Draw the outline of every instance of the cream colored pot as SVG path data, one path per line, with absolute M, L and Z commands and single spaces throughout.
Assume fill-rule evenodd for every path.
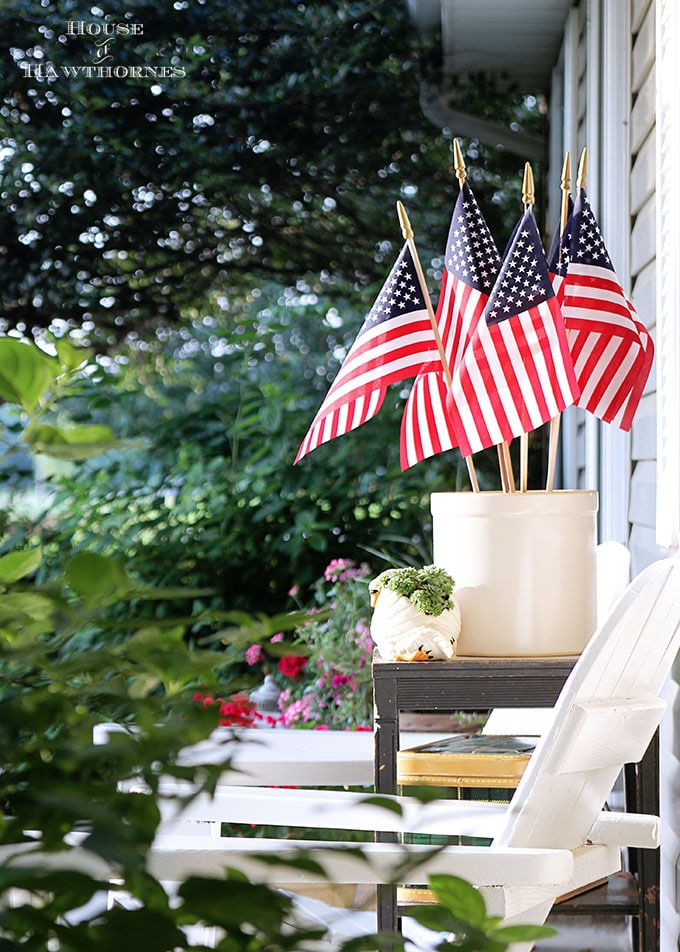
M 560 491 L 549 493 L 535 491 L 526 493 L 472 492 L 431 494 L 434 563 L 449 571 L 456 583 L 455 596 L 461 612 L 462 623 L 457 654 L 466 656 L 517 657 L 575 655 L 581 652 L 596 628 L 596 521 L 599 497 L 595 491 Z

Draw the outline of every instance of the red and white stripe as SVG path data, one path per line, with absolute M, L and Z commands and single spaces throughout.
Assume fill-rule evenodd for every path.
M 569 345 L 581 393 L 576 404 L 608 423 L 612 423 L 624 430 L 629 430 L 651 368 L 654 350 L 651 338 L 612 270 L 594 265 L 570 262 L 564 285 L 564 299 L 562 307 L 569 339 Z
M 541 425 L 573 403 L 578 394 L 578 386 L 569 354 L 562 315 L 555 298 L 551 298 L 509 319 L 489 326 L 481 319 L 456 372 L 448 405 L 460 450 L 464 457 L 498 443 L 510 440 Z
M 457 445 L 455 433 L 447 408 L 448 387 L 444 368 L 440 366 L 434 371 L 422 371 L 416 379 L 406 404 L 402 419 L 400 442 L 401 466 L 403 470 L 429 457 L 453 448 Z M 488 301 L 488 296 L 467 284 L 448 271 L 444 271 L 436 318 L 449 368 L 452 376 L 460 361 Z
M 427 309 L 423 308 L 384 321 L 361 333 L 352 346 L 313 421 L 299 449 L 295 462 L 319 446 L 362 425 L 377 413 L 383 402 L 387 386 L 416 374 L 423 365 L 432 361 L 437 354 L 435 338 Z

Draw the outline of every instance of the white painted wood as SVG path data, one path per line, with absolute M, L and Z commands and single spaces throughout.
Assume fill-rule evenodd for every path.
M 650 4 L 643 20 L 637 32 L 633 51 L 631 80 L 633 92 L 640 88 L 654 61 L 655 55 L 655 11 L 654 4 Z
M 656 197 L 652 197 L 642 208 L 636 218 L 631 234 L 631 249 L 630 272 L 633 276 L 638 273 L 655 258 L 656 201 Z M 625 285 L 623 290 L 628 290 Z
M 244 850 L 244 840 L 239 838 L 206 839 L 187 835 L 161 837 L 152 852 L 148 865 L 151 874 L 166 881 L 180 881 L 190 875 L 223 876 L 225 864 L 234 865 L 258 882 L 285 883 L 326 882 L 365 884 L 390 881 L 396 873 L 404 883 L 422 883 L 423 877 L 434 872 L 449 872 L 481 885 L 494 885 L 500 880 L 512 885 L 549 890 L 550 885 L 561 886 L 570 880 L 574 870 L 573 856 L 569 850 L 537 850 L 503 849 L 493 850 L 493 863 L 489 863 L 491 850 L 487 847 L 451 847 L 434 856 L 432 846 L 385 843 L 372 844 L 370 849 L 356 850 L 338 849 L 323 841 L 307 841 L 305 847 L 325 872 L 296 868 L 294 864 L 300 856 L 300 842 L 264 838 L 247 841 L 247 851 Z M 275 866 L 260 859 L 261 855 L 277 857 Z M 409 858 L 414 859 L 414 869 L 400 869 Z M 282 868 L 288 860 L 292 865 Z
M 657 0 L 656 59 L 657 89 L 656 111 L 657 134 L 657 193 L 658 213 L 655 239 L 659 273 L 664 279 L 659 281 L 656 321 L 658 415 L 657 422 L 658 461 L 657 524 L 657 543 L 676 551 L 680 545 L 680 319 L 680 217 L 677 212 L 680 207 L 680 112 L 676 103 L 680 86 L 680 6 L 675 0 Z
M 664 560 L 649 567 L 628 587 L 607 621 L 588 644 L 558 700 L 553 727 L 541 740 L 523 776 L 509 810 L 511 817 L 507 830 L 499 837 L 502 844 L 574 846 L 582 832 L 584 823 L 591 827 L 619 772 L 620 765 L 607 765 L 581 773 L 553 774 L 560 755 L 560 730 L 572 705 L 594 697 L 634 697 L 649 693 L 660 694 L 680 644 L 680 561 Z M 558 827 L 552 821 L 551 816 L 561 818 Z M 622 712 L 621 728 L 626 719 Z
M 637 93 L 632 109 L 630 119 L 630 142 L 631 154 L 635 156 L 643 143 L 653 129 L 655 124 L 656 71 L 654 65 L 652 65 Z
M 635 468 L 631 485 L 631 503 L 629 516 L 630 522 L 653 529 L 655 525 L 656 493 L 656 462 L 652 460 L 646 460 L 638 463 Z
M 665 558 L 668 554 L 667 550 L 657 545 L 655 537 L 655 530 L 642 526 L 632 525 L 630 536 L 631 564 L 631 571 L 633 575 L 639 572 L 647 565 L 657 560 Z
M 240 818 L 248 822 L 299 823 L 313 827 L 362 826 L 453 833 L 460 823 L 476 829 L 481 819 L 488 835 L 500 827 L 490 848 L 444 847 L 432 861 L 437 869 L 452 872 L 491 888 L 491 898 L 503 916 L 531 915 L 530 921 L 542 921 L 556 895 L 615 871 L 619 864 L 618 842 L 627 838 L 625 821 L 601 819 L 600 813 L 625 758 L 641 756 L 652 735 L 660 711 L 659 695 L 680 647 L 680 560 L 665 560 L 649 567 L 629 585 L 578 661 L 558 700 L 552 725 L 539 743 L 509 808 L 441 800 L 424 806 L 408 798 L 397 798 L 400 814 L 375 806 L 359 795 L 342 792 L 222 788 L 214 800 L 193 803 L 184 815 L 193 819 Z M 289 874 L 259 864 L 256 853 L 265 848 L 261 841 L 198 837 L 165 833 L 162 826 L 149 858 L 153 872 L 163 878 L 177 878 L 199 868 L 202 874 L 218 875 L 227 863 L 268 881 L 280 881 Z M 296 844 L 312 850 L 312 856 L 327 864 L 332 881 L 378 882 L 394 871 L 394 862 L 414 853 L 414 861 L 422 861 L 422 850 L 407 844 L 363 844 L 364 860 L 337 854 L 326 846 L 288 841 L 270 844 L 280 861 Z M 643 819 L 628 828 L 631 839 L 655 838 L 655 819 Z M 605 840 L 608 828 L 617 845 L 586 845 L 592 835 Z M 168 824 L 178 821 L 171 801 L 165 798 L 162 805 Z M 398 874 L 401 881 L 422 882 L 425 866 L 415 873 Z M 311 874 L 298 870 L 293 875 L 303 878 Z M 526 852 L 545 849 L 545 854 Z
M 657 396 L 655 392 L 644 394 L 639 404 L 631 430 L 632 443 L 631 448 L 631 455 L 633 460 L 653 460 L 657 458 L 657 451 L 658 445 L 655 424 L 657 417 Z M 657 507 L 657 529 L 659 524 Z
M 631 25 L 631 29 L 634 34 L 638 32 L 650 6 L 653 4 L 653 0 L 632 0 Z
M 553 753 L 552 769 L 557 773 L 583 772 L 609 766 L 620 766 L 625 763 L 635 763 L 641 760 L 666 708 L 666 704 L 654 695 L 647 698 L 612 698 L 605 700 L 588 700 L 574 703 L 567 713 L 561 734 L 562 744 L 556 744 Z
M 629 237 L 630 215 L 629 201 L 630 147 L 629 143 L 630 85 L 630 65 L 631 47 L 628 5 L 617 0 L 602 0 L 601 37 L 602 49 L 601 88 L 596 107 L 601 136 L 601 168 L 600 222 L 610 256 L 623 286 L 628 287 L 630 282 L 629 261 L 630 254 Z M 600 426 L 594 422 L 590 425 L 597 427 L 599 442 L 600 538 L 627 542 L 628 528 L 630 439 L 627 434 L 615 427 Z M 619 156 L 619 161 L 611 162 L 610 156 Z M 599 115 L 600 101 L 606 104 Z M 589 111 L 595 105 L 589 103 Z
M 640 318 L 648 328 L 654 328 L 656 319 L 656 301 L 657 287 L 655 262 L 652 262 L 636 275 L 632 288 L 631 298 Z M 646 388 L 655 388 L 656 375 L 653 369 L 646 384 Z
M 598 627 L 605 621 L 614 604 L 622 594 L 630 579 L 630 569 L 631 559 L 629 550 L 625 545 L 614 540 L 610 540 L 599 544 L 596 549 L 597 593 L 597 617 Z
M 661 826 L 660 819 L 654 816 L 638 815 L 608 811 L 600 814 L 589 834 L 588 842 L 633 847 L 643 849 L 656 849 L 660 844 L 661 834 L 660 830 Z
M 653 195 L 656 187 L 656 140 L 655 131 L 653 128 L 642 143 L 635 159 L 630 179 L 630 192 L 631 214 L 636 215 Z
M 225 772 L 220 778 L 220 784 L 252 785 L 341 786 L 372 786 L 374 777 L 374 737 L 371 731 L 304 731 L 260 728 L 250 729 L 225 727 L 216 729 L 204 742 L 183 749 L 178 762 L 187 766 L 198 764 L 225 764 Z M 417 746 L 448 736 L 446 732 L 401 732 L 400 746 Z M 111 734 L 125 732 L 126 727 L 113 723 L 95 725 L 93 733 L 94 743 L 106 743 Z

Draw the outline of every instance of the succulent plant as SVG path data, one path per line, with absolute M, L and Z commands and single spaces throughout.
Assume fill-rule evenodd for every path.
M 371 583 L 370 590 L 374 593 L 387 589 L 406 598 L 420 611 L 426 614 L 436 616 L 453 607 L 451 597 L 455 584 L 453 578 L 445 570 L 434 565 L 430 565 L 420 569 L 410 567 L 386 570 Z

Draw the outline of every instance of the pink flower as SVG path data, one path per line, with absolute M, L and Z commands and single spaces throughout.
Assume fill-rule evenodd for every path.
M 280 632 L 275 634 L 270 638 L 270 643 L 278 643 L 284 640 L 284 633 Z
M 324 578 L 329 582 L 333 582 L 340 581 L 343 577 L 343 573 L 353 570 L 356 564 L 352 560 L 342 559 L 333 559 L 327 566 L 324 572 Z
M 354 679 L 350 676 L 337 673 L 333 676 L 331 684 L 334 688 L 342 686 L 348 684 L 352 684 Z
M 298 595 L 299 591 L 299 585 L 295 584 L 289 589 L 288 594 L 289 597 L 294 597 Z
M 312 708 L 314 699 L 311 695 L 306 695 L 302 698 L 294 701 L 282 711 L 282 723 L 286 728 L 299 721 L 307 722 L 315 718 L 314 717 Z
M 246 662 L 250 667 L 264 660 L 265 654 L 260 644 L 251 644 L 245 653 L 245 658 Z
M 324 577 L 327 582 L 333 582 L 344 581 L 355 578 L 364 578 L 367 572 L 367 568 L 365 565 L 359 566 L 351 559 L 333 559 L 327 566 L 324 572 Z

